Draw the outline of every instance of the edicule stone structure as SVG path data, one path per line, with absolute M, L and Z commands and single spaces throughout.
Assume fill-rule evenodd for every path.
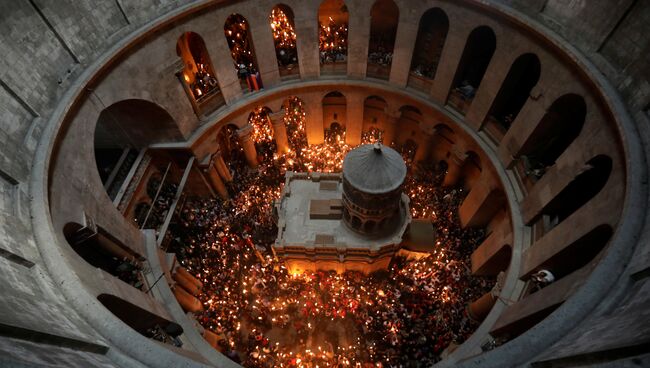
M 354 270 L 367 273 L 387 268 L 394 254 L 400 249 L 403 237 L 412 219 L 408 209 L 409 199 L 401 190 L 406 174 L 406 166 L 400 154 L 394 150 L 378 144 L 372 145 L 363 145 L 349 152 L 343 162 L 343 174 L 307 173 L 287 173 L 282 196 L 276 203 L 276 212 L 278 216 L 278 235 L 274 247 L 277 255 L 284 258 L 292 273 L 298 273 L 307 270 L 335 270 L 339 272 Z
M 378 142 L 373 145 L 363 145 L 350 152 L 346 157 L 343 164 L 343 217 L 345 222 L 352 230 L 368 236 L 377 236 L 389 233 L 400 223 L 403 215 L 400 211 L 401 190 L 406 174 L 406 166 L 400 154 L 389 147 L 383 146 Z

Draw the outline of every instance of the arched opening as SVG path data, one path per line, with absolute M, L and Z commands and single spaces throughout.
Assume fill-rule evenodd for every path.
M 602 155 L 598 155 L 590 160 L 585 165 L 586 169 L 579 174 L 564 188 L 545 206 L 540 214 L 546 217 L 544 228 L 546 232 L 558 225 L 597 195 L 602 189 L 608 181 L 612 168 L 612 160 L 608 156 Z M 537 220 L 538 217 L 532 220 Z
M 142 258 L 105 231 L 95 226 L 83 226 L 77 223 L 67 223 L 63 229 L 63 234 L 66 240 L 73 250 L 85 261 L 92 266 L 100 269 L 130 285 L 138 289 L 142 289 L 144 284 L 141 272 L 143 268 L 141 262 Z
M 367 69 L 367 76 L 381 79 L 388 80 L 392 63 L 393 53 L 399 19 L 399 9 L 393 0 L 376 0 L 371 10 L 370 14 L 371 20 L 369 43 Z
M 141 157 L 140 152 L 151 144 L 166 142 L 181 141 L 183 137 L 174 119 L 161 107 L 153 102 L 137 99 L 131 99 L 118 102 L 105 108 L 99 115 L 94 134 L 94 147 L 95 159 L 100 178 L 109 197 L 114 200 L 127 179 L 130 169 L 140 161 Z
M 594 260 L 607 244 L 613 233 L 612 228 L 608 225 L 600 225 L 595 228 L 574 242 L 566 246 L 560 251 L 548 259 L 537 268 L 540 269 L 547 269 L 552 273 L 556 281 L 587 265 Z
M 256 91 L 263 87 L 259 71 L 253 44 L 250 27 L 245 17 L 239 14 L 232 14 L 227 19 L 224 25 L 224 31 L 234 64 L 237 71 L 240 83 L 244 91 Z
M 426 11 L 422 16 L 420 20 L 415 46 L 412 58 L 408 82 L 408 86 L 421 91 L 428 92 L 431 90 L 432 83 L 436 73 L 449 28 L 449 21 L 445 12 L 439 8 L 433 8 Z
M 452 85 L 452 90 L 449 96 L 448 103 L 462 114 L 466 113 L 478 89 L 494 53 L 496 46 L 496 37 L 492 29 L 487 26 L 480 26 L 473 30 L 468 37 L 465 47 L 454 77 Z
M 291 8 L 284 4 L 278 4 L 273 8 L 269 17 L 270 26 L 272 30 L 276 54 L 276 58 L 278 63 L 280 76 L 283 80 L 299 78 L 299 66 L 296 42 L 297 38 L 295 31 L 294 14 Z
M 581 96 L 574 94 L 567 94 L 555 100 L 520 150 L 520 157 L 526 174 L 537 179 L 541 178 L 549 167 L 553 165 L 560 156 L 579 135 L 584 124 L 586 116 L 586 105 L 584 100 Z
M 407 163 L 408 164 L 412 163 L 415 157 L 418 148 L 418 144 L 412 139 L 408 138 L 401 147 L 400 152 Z
M 494 130 L 493 134 L 498 141 L 503 137 L 522 108 L 528 99 L 531 91 L 538 81 L 541 73 L 541 67 L 539 59 L 535 54 L 529 53 L 520 56 L 514 61 L 494 100 L 487 117 L 488 131 Z
M 135 305 L 123 299 L 113 295 L 107 294 L 100 294 L 97 298 L 100 303 L 114 315 L 134 330 L 144 336 L 161 342 L 170 344 L 178 347 L 182 346 L 182 343 L 177 337 L 184 332 L 181 326 L 174 322 L 168 320 Z
M 201 115 L 215 110 L 219 107 L 226 104 L 218 85 L 215 72 L 204 41 L 201 36 L 193 32 L 185 32 L 178 39 L 176 48 L 177 54 L 183 61 L 183 70 L 178 73 L 179 79 L 181 81 L 197 115 Z
M 347 70 L 348 30 L 349 15 L 347 7 L 343 0 L 324 0 L 320 5 L 318 14 L 319 30 L 319 50 L 321 74 L 346 74 Z
M 385 113 L 387 106 L 387 102 L 382 98 L 378 96 L 369 96 L 364 101 L 364 108 L 362 132 L 362 143 L 366 143 L 383 142 L 383 135 L 387 128 L 386 125 Z
M 347 104 L 346 97 L 341 93 L 336 90 L 325 95 L 322 101 L 323 117 L 325 136 L 325 140 L 330 143 L 343 142 L 345 141 L 345 131 L 347 112 Z
M 298 155 L 302 154 L 301 147 L 307 147 L 306 123 L 306 114 L 303 105 L 303 101 L 299 98 L 293 95 L 285 100 L 282 107 L 285 112 L 284 121 L 287 132 L 288 141 L 291 149 Z

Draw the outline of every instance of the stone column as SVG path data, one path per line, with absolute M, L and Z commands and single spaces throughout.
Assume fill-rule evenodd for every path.
M 462 174 L 462 168 L 468 156 L 463 150 L 459 147 L 455 145 L 452 148 L 450 157 L 447 161 L 448 165 L 448 169 L 443 182 L 443 186 L 447 187 L 456 185 L 460 179 Z
M 195 313 L 203 310 L 203 306 L 201 302 L 195 297 L 181 287 L 173 287 L 173 293 L 176 299 L 185 311 Z
M 446 40 L 436 72 L 433 84 L 432 99 L 441 105 L 445 105 L 461 58 L 464 50 L 467 39 L 472 29 L 470 25 L 463 22 L 450 22 L 450 25 Z
M 297 37 L 296 43 L 301 80 L 306 80 L 320 77 L 320 67 L 318 33 L 318 23 L 317 19 L 314 15 L 318 13 L 319 2 L 307 3 L 300 2 L 298 6 L 293 6 L 294 16 L 295 30 Z
M 210 56 L 222 94 L 227 104 L 229 104 L 240 99 L 243 94 L 242 90 L 228 45 L 226 38 L 224 37 L 223 22 L 218 27 L 217 22 L 212 22 L 211 26 L 204 32 L 200 34 L 204 39 L 206 47 Z M 228 16 L 224 14 L 223 20 Z
M 318 93 L 311 93 L 304 96 L 298 96 L 303 100 L 304 104 L 303 104 L 306 116 L 306 122 L 305 120 L 307 140 L 309 145 L 324 143 L 323 107 L 322 109 L 322 96 Z
M 232 181 L 232 176 L 228 167 L 224 160 L 219 146 L 217 146 L 217 150 L 213 155 L 212 159 L 217 171 L 223 180 L 223 181 L 228 182 Z
M 221 198 L 225 200 L 229 198 L 228 192 L 222 179 L 216 167 L 216 162 L 213 162 L 213 164 L 209 166 L 206 170 L 210 182 L 213 188 L 218 194 Z
M 477 322 L 482 322 L 489 313 L 492 308 L 495 304 L 497 299 L 498 299 L 496 295 L 494 295 L 492 291 L 486 293 L 478 299 L 474 301 L 468 305 L 467 310 L 469 318 Z
M 370 8 L 373 2 L 367 1 L 357 1 L 353 0 L 347 2 L 349 12 L 347 64 L 348 73 L 346 74 L 351 78 L 364 78 L 366 74 L 370 33 Z
M 280 82 L 280 77 L 272 32 L 269 24 L 268 15 L 262 12 L 258 13 L 252 10 L 253 14 L 247 19 L 251 28 L 251 39 L 263 85 L 267 88 Z
M 419 8 L 411 7 L 401 7 L 400 12 L 399 23 L 396 36 L 389 80 L 391 84 L 401 87 L 406 87 L 416 40 L 421 12 Z
M 530 98 L 526 102 L 503 138 L 498 148 L 498 154 L 503 164 L 507 168 L 512 168 L 522 151 L 522 147 L 530 144 L 536 130 L 545 116 L 549 107 L 557 96 L 550 94 L 538 100 Z M 531 95 L 538 96 L 545 94 L 545 88 L 538 85 L 531 91 Z
M 520 50 L 512 47 L 505 47 L 501 45 L 503 47 L 497 47 L 485 73 L 479 87 L 466 115 L 465 122 L 476 130 L 481 129 L 494 101 L 502 86 L 514 60 L 517 55 L 521 54 Z
M 429 158 L 432 138 L 431 134 L 423 130 L 420 139 L 418 139 L 418 146 L 413 159 L 414 163 L 425 161 Z
M 502 190 L 495 187 L 493 182 L 484 175 L 474 186 L 460 206 L 459 211 L 459 216 L 462 228 L 471 227 L 479 227 L 486 226 L 497 212 L 502 209 L 505 203 L 505 195 Z
M 273 129 L 274 137 L 276 142 L 277 148 L 277 152 L 280 154 L 286 153 L 290 150 L 286 127 L 283 119 L 285 115 L 284 109 L 277 112 L 269 114 L 268 116 L 271 121 Z
M 201 288 L 189 278 L 186 278 L 183 273 L 176 272 L 172 276 L 175 282 L 192 295 L 197 296 L 201 292 Z M 194 278 L 191 275 L 190 277 Z
M 365 97 L 359 93 L 350 93 L 347 97 L 347 103 L 346 107 L 347 111 L 346 136 L 346 143 L 355 146 L 361 143 L 361 139 L 363 126 L 364 104 Z
M 237 130 L 237 134 L 239 138 L 240 143 L 244 151 L 245 156 L 248 164 L 250 168 L 256 169 L 258 165 L 256 148 L 254 142 L 252 138 L 253 127 L 249 124 Z
M 388 112 L 387 110 L 385 120 L 386 123 L 383 135 L 383 145 L 390 146 L 392 141 L 396 140 L 395 139 L 397 124 L 400 117 L 400 112 Z

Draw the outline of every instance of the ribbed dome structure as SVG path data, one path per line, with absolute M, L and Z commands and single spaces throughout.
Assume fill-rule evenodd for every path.
M 343 177 L 354 187 L 363 192 L 371 194 L 387 193 L 393 191 L 402 185 L 405 178 L 407 169 L 404 161 L 401 155 L 392 148 L 377 143 L 371 144 L 363 145 L 349 152 L 345 158 L 343 165 Z
M 402 218 L 400 209 L 401 187 L 406 177 L 406 165 L 401 155 L 389 147 L 377 143 L 370 145 L 363 145 L 349 152 L 343 162 L 343 202 L 344 206 L 343 217 L 348 227 L 357 232 L 370 236 L 386 235 L 396 228 Z

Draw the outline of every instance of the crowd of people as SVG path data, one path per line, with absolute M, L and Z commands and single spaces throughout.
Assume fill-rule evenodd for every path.
M 219 336 L 219 350 L 235 361 L 247 367 L 334 367 L 357 366 L 412 367 L 427 366 L 439 360 L 442 352 L 452 343 L 461 344 L 478 325 L 468 317 L 465 306 L 492 288 L 494 279 L 471 277 L 470 255 L 484 237 L 483 230 L 461 229 L 456 212 L 466 193 L 460 188 L 446 188 L 441 186 L 445 170 L 444 164 L 410 165 L 404 191 L 411 199 L 412 217 L 429 219 L 437 233 L 435 251 L 421 259 L 394 258 L 388 270 L 369 275 L 352 272 L 337 274 L 333 270 L 292 274 L 275 255 L 271 247 L 278 233 L 272 211 L 275 198 L 279 197 L 286 170 L 309 171 L 339 171 L 345 151 L 352 148 L 345 144 L 340 132 L 319 146 L 307 146 L 299 105 L 289 104 L 285 120 L 292 149 L 287 156 L 274 155 L 272 142 L 257 142 L 260 164 L 258 171 L 248 171 L 242 149 L 234 141 L 229 163 L 235 179 L 229 184 L 230 200 L 196 198 L 185 205 L 178 225 L 171 230 L 175 239 L 173 248 L 182 264 L 205 285 L 200 298 L 205 310 L 195 315 L 201 325 Z M 381 132 L 364 133 L 364 140 L 379 139 Z

